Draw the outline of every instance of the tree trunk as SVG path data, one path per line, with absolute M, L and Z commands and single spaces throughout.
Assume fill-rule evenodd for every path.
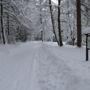
M 81 47 L 82 36 L 81 33 L 81 4 L 80 0 L 76 0 L 77 7 L 76 5 L 77 9 L 77 46 L 80 47 Z
M 40 0 L 39 4 L 40 2 L 40 24 L 42 24 L 42 13 L 41 15 L 42 11 L 42 7 L 41 9 L 42 5 L 41 7 L 42 0 Z
M 55 36 L 55 38 L 58 44 L 59 44 L 58 39 L 57 41 L 57 36 L 55 30 L 54 20 L 53 13 L 51 12 L 53 12 L 51 0 L 49 0 L 49 4 L 51 17 L 52 24 L 53 30 L 53 32 Z
M 10 34 L 10 30 L 9 19 L 9 14 L 7 12 L 7 32 L 9 36 Z
M 7 38 L 9 44 L 10 42 L 10 25 L 9 14 L 7 12 Z
M 61 33 L 61 28 L 60 15 L 60 8 L 61 0 L 58 0 L 58 29 L 59 41 L 59 46 L 63 46 Z
M 4 31 L 3 24 L 3 7 L 2 0 L 1 1 L 1 26 L 2 34 L 3 44 L 7 43 L 5 41 Z
M 43 42 L 43 33 L 44 29 L 43 26 L 44 28 L 43 24 L 42 11 L 42 7 L 41 3 L 42 5 L 42 0 L 39 1 L 40 7 L 40 18 L 41 30 L 41 39 Z

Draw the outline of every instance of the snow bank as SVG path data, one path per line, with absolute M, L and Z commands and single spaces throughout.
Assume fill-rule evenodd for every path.
M 83 29 L 82 34 L 90 34 L 90 27 L 85 27 L 87 28 Z

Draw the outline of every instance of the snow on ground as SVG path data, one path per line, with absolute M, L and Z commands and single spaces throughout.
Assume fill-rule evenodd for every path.
M 90 27 L 86 27 L 82 30 L 82 34 L 90 34 Z
M 0 46 L 0 90 L 90 90 L 90 60 L 89 62 L 85 62 L 85 48 L 79 48 L 65 45 L 65 46 L 60 48 L 56 43 L 50 42 L 28 42 L 22 44 L 12 45 Z

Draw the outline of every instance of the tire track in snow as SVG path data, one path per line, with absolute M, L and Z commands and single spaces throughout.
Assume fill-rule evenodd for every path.
M 40 57 L 39 62 L 39 70 L 38 75 L 39 81 L 38 81 L 41 87 L 42 88 L 39 90 L 43 90 L 41 89 L 45 90 L 90 90 L 90 82 L 87 81 L 82 79 L 82 78 L 79 77 L 75 75 L 74 74 L 73 72 L 62 59 L 58 58 L 51 53 L 48 49 L 46 45 L 43 44 L 39 51 L 39 59 Z
M 41 43 L 34 44 L 30 45 L 30 43 L 27 43 L 22 45 L 17 48 L 16 48 L 12 51 L 11 52 L 12 54 L 6 58 L 6 63 L 5 61 L 4 66 L 2 65 L 0 69 L 0 74 L 2 78 L 3 74 L 4 76 L 0 82 L 0 90 L 90 90 L 90 87 L 88 87 L 90 84 L 90 82 L 85 81 L 78 77 L 73 74 L 73 72 L 62 59 L 58 58 L 51 53 L 51 51 L 49 51 L 47 46 Z M 14 55 L 13 53 L 14 51 Z
M 38 43 L 38 46 L 34 45 L 33 46 L 31 45 L 30 47 L 30 43 L 26 43 L 28 44 L 24 44 L 18 47 L 11 51 L 10 57 L 9 55 L 6 59 L 6 62 L 2 64 L 5 66 L 2 66 L 1 70 L 0 68 L 0 72 L 2 75 L 1 74 L 2 80 L 0 80 L 0 90 L 29 90 L 33 90 L 33 88 L 31 89 L 31 88 L 34 83 L 35 82 L 31 81 L 35 79 L 31 79 L 35 77 L 34 74 L 35 74 L 33 70 L 35 70 L 36 54 L 37 53 L 36 50 L 40 45 Z

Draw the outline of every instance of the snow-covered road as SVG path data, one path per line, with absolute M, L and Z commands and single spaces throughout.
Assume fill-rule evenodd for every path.
M 25 43 L 27 44 L 20 45 L 7 53 L 0 58 L 0 90 L 34 90 L 30 87 L 32 87 L 32 82 L 34 81 L 32 81 L 35 74 L 34 73 L 36 72 L 34 72 L 36 68 L 35 64 L 36 62 L 37 56 L 38 46 L 41 46 L 38 44 L 33 46 L 33 45 L 30 44 L 32 43 Z
M 81 76 L 81 78 L 78 76 L 74 74 L 74 72 L 62 58 L 62 57 L 59 58 L 55 56 L 52 52 L 51 48 L 53 49 L 54 47 L 49 48 L 45 43 L 39 42 L 32 42 L 34 43 L 27 42 L 27 43 L 19 45 L 10 50 L 6 48 L 5 52 L 3 50 L 3 54 L 1 51 L 0 54 L 0 90 L 90 90 L 90 80 L 84 79 Z

